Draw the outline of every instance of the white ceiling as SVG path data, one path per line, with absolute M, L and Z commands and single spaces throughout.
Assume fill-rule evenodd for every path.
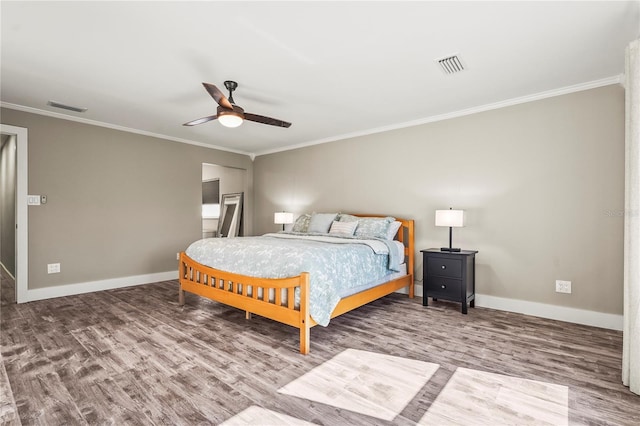
M 545 92 L 566 90 L 569 86 L 588 87 L 614 82 L 624 72 L 624 49 L 630 41 L 640 36 L 640 5 L 639 1 L 569 2 L 105 2 L 1 2 L 1 98 L 3 106 L 56 113 L 183 141 L 214 146 L 238 152 L 259 154 L 427 121 L 488 105 L 503 104 Z M 224 90 L 223 81 L 230 79 L 240 83 L 233 99 L 248 112 L 274 117 L 294 123 L 287 129 L 248 122 L 235 129 L 225 128 L 215 121 L 189 128 L 181 123 L 216 113 L 216 104 L 200 83 L 210 82 Z M 467 69 L 459 74 L 445 75 L 434 60 L 457 53 Z M 89 108 L 85 113 L 73 113 L 47 106 L 48 100 Z

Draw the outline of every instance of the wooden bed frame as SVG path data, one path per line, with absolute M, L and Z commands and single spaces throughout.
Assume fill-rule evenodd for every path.
M 252 313 L 298 328 L 300 333 L 300 353 L 308 354 L 310 347 L 310 328 L 318 324 L 309 316 L 309 273 L 304 272 L 297 276 L 280 279 L 269 279 L 246 276 L 218 270 L 196 262 L 181 251 L 179 263 L 179 305 L 184 305 L 184 291 L 190 292 L 245 311 L 248 320 Z M 402 223 L 396 238 L 405 245 L 405 260 L 407 267 L 407 275 L 341 299 L 331 315 L 333 318 L 403 288 L 408 287 L 409 298 L 414 298 L 413 272 L 414 268 L 414 220 L 396 219 Z M 294 304 L 294 288 L 300 288 L 300 303 L 298 308 Z M 364 217 L 382 217 L 378 215 L 356 215 Z M 286 292 L 286 303 L 282 295 Z

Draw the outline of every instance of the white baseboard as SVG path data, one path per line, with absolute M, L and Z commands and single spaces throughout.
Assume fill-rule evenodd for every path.
M 504 298 L 480 294 L 476 294 L 475 305 L 478 307 L 482 307 L 519 313 L 551 319 L 592 326 L 621 331 L 623 328 L 623 316 L 619 315 L 560 306 L 520 300 Z
M 623 329 L 623 315 L 618 315 L 579 309 L 562 306 L 512 299 L 480 294 L 476 294 L 475 302 L 475 306 L 523 314 L 556 320 L 620 331 Z M 423 293 L 422 284 L 416 283 L 414 289 L 416 297 L 422 297 Z M 407 294 L 406 289 L 398 291 Z
M 488 295 L 476 294 L 475 305 L 480 307 L 518 313 L 591 326 L 621 331 L 623 327 L 623 316 L 619 315 L 546 304 L 521 300 L 504 298 Z M 80 294 L 177 279 L 179 274 L 176 270 L 167 272 L 133 276 L 60 286 L 37 289 L 28 289 L 27 294 L 27 301 L 33 301 Z M 421 284 L 415 283 L 415 297 L 422 297 L 423 293 Z M 398 293 L 407 293 L 406 289 L 400 289 Z
M 27 301 L 33 301 L 68 296 L 81 294 L 105 290 L 114 289 L 157 282 L 178 279 L 178 270 L 166 272 L 140 275 L 88 282 L 51 287 L 27 290 Z

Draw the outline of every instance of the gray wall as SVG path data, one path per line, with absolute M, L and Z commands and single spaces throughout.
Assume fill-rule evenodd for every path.
M 15 239 L 16 233 L 15 222 L 16 206 L 15 202 L 16 192 L 16 136 L 2 135 L 2 139 L 0 149 L 0 261 L 7 271 L 15 277 Z
M 417 249 L 447 245 L 448 229 L 434 227 L 434 210 L 451 207 L 467 210 L 467 227 L 454 229 L 454 246 L 478 250 L 476 293 L 622 315 L 623 281 L 622 259 L 623 247 L 624 133 L 624 90 L 618 84 L 433 123 L 257 157 L 254 166 L 256 233 L 273 232 L 273 211 L 285 210 L 301 213 L 315 211 L 338 211 L 388 214 L 415 219 Z M 555 293 L 555 279 L 572 280 L 573 294 Z M 422 259 L 417 256 L 416 277 L 422 279 Z
M 177 270 L 176 252 L 184 250 L 189 243 L 201 237 L 201 197 L 202 163 L 206 162 L 246 169 L 252 181 L 252 162 L 248 156 L 231 153 L 8 109 L 2 109 L 2 123 L 28 128 L 28 194 L 48 195 L 47 205 L 29 207 L 29 285 L 31 289 Z M 47 275 L 47 264 L 61 262 L 61 273 Z M 252 224 L 251 193 L 245 223 Z

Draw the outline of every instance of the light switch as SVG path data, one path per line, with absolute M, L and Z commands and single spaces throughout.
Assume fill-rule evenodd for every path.
M 61 272 L 60 267 L 60 263 L 55 263 L 53 264 L 48 264 L 47 266 L 47 270 L 48 274 L 59 273 Z

